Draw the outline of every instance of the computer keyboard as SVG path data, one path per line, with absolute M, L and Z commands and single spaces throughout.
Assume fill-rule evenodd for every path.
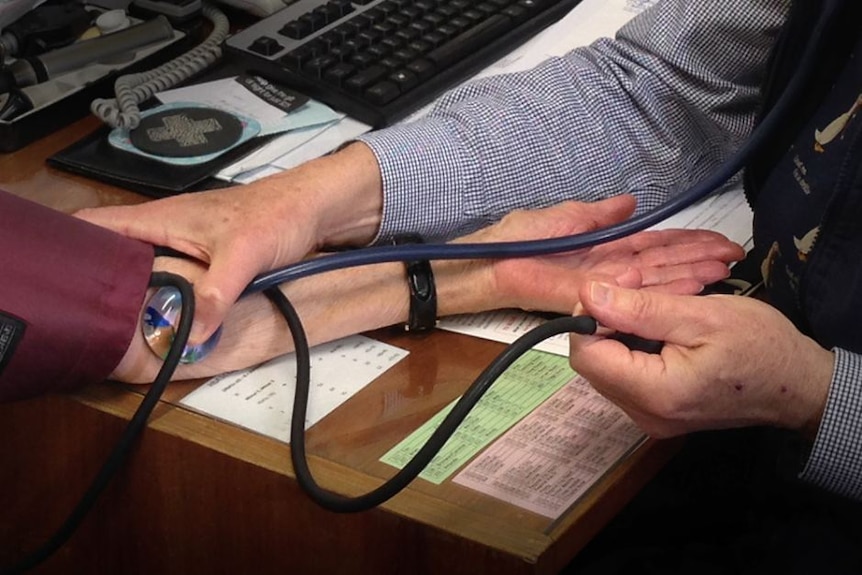
M 299 0 L 286 8 L 244 29 L 226 40 L 226 52 L 247 70 L 301 92 L 374 127 L 382 127 L 396 122 L 430 102 L 442 92 L 471 76 L 571 10 L 581 0 Z

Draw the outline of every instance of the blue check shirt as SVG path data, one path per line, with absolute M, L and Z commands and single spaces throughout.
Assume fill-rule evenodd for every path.
M 429 240 L 445 240 L 492 223 L 513 209 L 543 207 L 569 199 L 591 201 L 627 192 L 638 197 L 638 212 L 647 211 L 708 175 L 742 143 L 754 126 L 769 52 L 788 11 L 790 0 L 662 0 L 630 21 L 613 39 L 607 38 L 547 61 L 529 71 L 480 79 L 449 92 L 427 116 L 417 121 L 366 134 L 361 138 L 376 154 L 382 173 L 384 192 L 383 216 L 378 242 L 406 232 L 420 233 Z M 827 409 L 802 477 L 827 489 L 862 500 L 862 356 L 836 349 L 836 362 Z

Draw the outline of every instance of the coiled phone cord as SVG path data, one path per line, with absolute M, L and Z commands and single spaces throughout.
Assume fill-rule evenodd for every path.
M 206 39 L 188 52 L 160 66 L 149 71 L 121 76 L 115 82 L 115 99 L 96 99 L 91 104 L 91 112 L 105 123 L 114 128 L 134 129 L 140 124 L 141 114 L 138 105 L 150 99 L 154 94 L 168 89 L 204 70 L 219 59 L 222 53 L 222 43 L 229 33 L 229 23 L 227 18 L 221 11 L 205 2 L 202 6 L 202 13 L 212 23 L 213 28 Z

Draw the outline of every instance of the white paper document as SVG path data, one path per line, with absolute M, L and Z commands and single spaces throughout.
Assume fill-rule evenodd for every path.
M 504 343 L 511 343 L 521 336 L 545 322 L 545 318 L 539 315 L 518 310 L 512 310 L 504 309 L 475 314 L 467 314 L 440 318 L 437 327 L 445 330 Z M 569 345 L 568 334 L 559 334 L 548 338 L 536 345 L 534 349 L 568 357 Z
M 741 245 L 747 250 L 753 245 L 753 213 L 741 187 L 733 187 L 718 193 L 714 193 L 692 206 L 666 219 L 651 229 L 705 229 L 715 231 L 722 234 L 729 239 Z
M 181 400 L 181 404 L 194 410 L 285 442 L 289 440 L 295 389 L 296 362 L 294 354 L 287 354 L 251 369 L 230 373 L 211 379 Z M 407 355 L 408 351 L 362 336 L 354 336 L 316 346 L 311 351 L 311 382 L 306 428 L 312 426 Z
M 560 516 L 625 455 L 641 443 L 645 437 L 627 415 L 592 389 L 584 379 L 578 376 L 566 385 L 479 455 L 454 478 L 454 482 L 553 519 Z

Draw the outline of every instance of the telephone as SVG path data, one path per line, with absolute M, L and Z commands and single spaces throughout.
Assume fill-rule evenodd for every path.
M 239 9 L 259 17 L 267 17 L 293 3 L 295 0 L 217 0 L 219 3 Z

